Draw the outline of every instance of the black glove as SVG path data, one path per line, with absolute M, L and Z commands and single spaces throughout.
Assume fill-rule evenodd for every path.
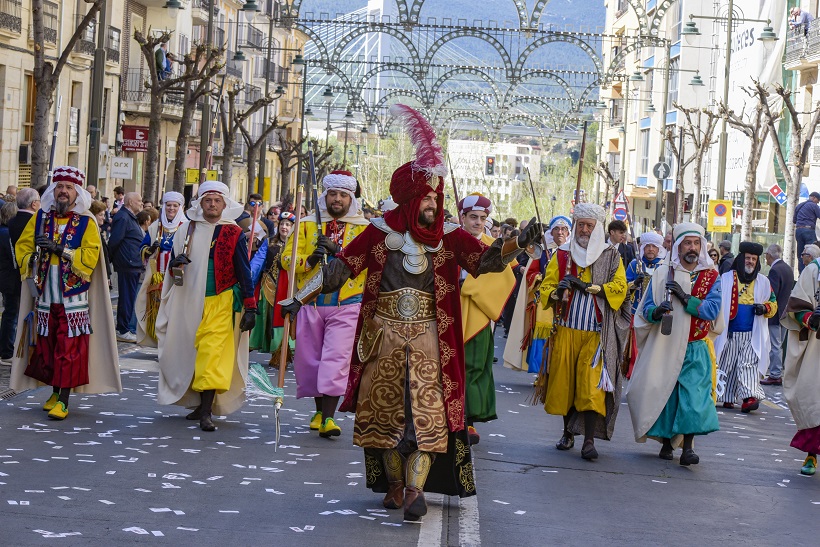
M 341 251 L 341 246 L 336 243 L 331 239 L 324 235 L 319 235 L 317 243 L 317 249 L 323 249 L 328 256 L 334 256 Z
M 518 235 L 517 243 L 519 248 L 524 248 L 537 241 L 542 237 L 542 228 L 540 223 L 536 222 L 536 218 L 534 216 L 525 229 Z
M 813 331 L 817 331 L 820 326 L 820 306 L 811 315 L 808 321 L 808 325 Z
M 646 277 L 646 275 L 642 273 L 638 273 L 640 274 L 637 274 L 633 282 L 634 286 L 637 287 L 642 287 L 644 281 Z
M 160 247 L 160 245 L 158 241 L 156 241 L 147 249 L 147 253 L 149 257 L 150 256 L 157 252 L 157 251 Z
M 672 312 L 672 304 L 668 301 L 664 301 L 651 312 L 652 320 L 656 322 L 660 321 L 663 316 L 668 312 Z
M 564 296 L 565 291 L 571 289 L 571 284 L 568 278 L 566 277 L 561 280 L 558 284 L 555 292 L 558 298 L 559 299 L 563 299 L 563 294 Z
M 179 267 L 185 265 L 190 264 L 191 260 L 184 254 L 180 254 L 172 259 L 169 264 L 169 268 Z
M 670 291 L 685 307 L 688 303 L 690 295 L 686 294 L 678 282 L 674 281 L 668 281 L 665 286 L 666 290 Z
M 764 304 L 755 304 L 753 305 L 754 311 L 754 315 L 759 316 L 764 315 L 766 312 L 766 308 Z
M 35 240 L 36 245 L 46 252 L 51 254 L 55 254 L 59 257 L 63 255 L 64 246 L 60 245 L 53 241 L 50 237 L 45 235 L 40 235 Z
M 314 266 L 322 261 L 326 254 L 325 248 L 319 247 L 306 259 L 307 264 L 309 268 L 313 268 Z
M 573 290 L 580 291 L 585 291 L 592 284 L 584 282 L 577 277 L 572 275 L 566 275 L 562 281 L 567 280 Z
M 292 321 L 295 318 L 302 306 L 302 303 L 298 299 L 294 298 L 289 301 L 284 301 L 281 305 L 281 315 L 283 319 L 289 314 Z
M 256 319 L 257 309 L 245 309 L 240 321 L 240 331 L 243 332 L 249 331 L 253 329 L 256 323 Z

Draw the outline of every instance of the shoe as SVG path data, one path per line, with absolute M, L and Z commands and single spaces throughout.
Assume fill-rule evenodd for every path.
M 591 440 L 585 440 L 581 452 L 581 457 L 586 460 L 590 461 L 594 460 L 598 458 L 598 454 L 596 449 L 594 445 L 594 441 L 590 439 Z
M 200 428 L 202 431 L 211 432 L 215 431 L 216 427 L 214 424 L 210 413 L 206 413 L 208 414 L 203 414 L 200 418 Z
M 192 412 L 187 415 L 186 416 L 186 420 L 200 420 L 202 416 L 202 410 L 201 405 L 195 408 Z
M 782 378 L 776 378 L 769 376 L 767 376 L 767 377 L 761 380 L 760 383 L 762 385 L 778 386 L 782 386 Z
M 404 520 L 412 522 L 418 522 L 427 512 L 427 507 L 423 491 L 414 487 L 405 487 L 404 504 Z
M 574 436 L 564 433 L 560 440 L 556 444 L 556 449 L 564 451 L 572 449 L 574 445 Z
M 44 411 L 51 411 L 55 406 L 58 401 L 58 396 L 56 393 L 52 393 L 48 400 L 44 403 L 43 408 Z
M 136 334 L 129 332 L 124 333 L 117 333 L 117 341 L 127 343 L 136 343 Z
M 310 424 L 310 430 L 319 430 L 322 424 L 322 412 L 316 412 L 311 419 Z
M 319 433 L 320 437 L 327 438 L 334 436 L 338 436 L 341 434 L 341 430 L 339 426 L 335 423 L 334 419 L 329 417 L 325 419 L 319 429 Z
M 666 460 L 673 460 L 674 447 L 670 446 L 662 446 L 662 447 L 659 453 L 659 458 Z
M 755 397 L 751 397 L 744 400 L 741 409 L 741 413 L 749 413 L 752 411 L 758 410 L 760 404 L 758 399 L 754 398 Z
M 695 453 L 693 449 L 684 449 L 684 450 L 680 458 L 680 465 L 684 466 L 695 465 L 699 463 L 699 456 Z
M 801 474 L 809 476 L 813 476 L 815 474 L 817 466 L 817 457 L 814 455 L 808 455 L 805 460 L 803 465 L 801 469 Z
M 7 366 L 11 366 L 12 362 L 12 358 L 10 357 L 8 358 L 0 358 L 0 364 Z
M 51 410 L 48 415 L 49 418 L 58 420 L 62 420 L 66 418 L 68 414 L 67 406 L 63 402 L 58 400 L 54 406 Z
M 398 509 L 402 507 L 404 502 L 404 485 L 403 481 L 396 481 L 394 482 L 388 482 L 388 490 L 383 501 L 383 506 L 388 509 Z
M 468 426 L 468 437 L 470 446 L 479 444 L 480 440 L 480 436 L 476 430 L 473 426 Z
M 724 402 L 723 404 L 723 408 L 730 409 L 734 409 L 735 407 L 734 403 L 728 402 Z

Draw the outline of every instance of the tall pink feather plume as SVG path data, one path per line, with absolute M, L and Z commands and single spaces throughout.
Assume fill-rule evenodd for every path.
M 414 170 L 425 172 L 429 177 L 438 176 L 445 177 L 447 173 L 443 150 L 438 142 L 433 128 L 425 118 L 416 110 L 406 105 L 400 104 L 395 104 L 390 107 L 389 112 L 403 123 L 409 134 L 410 139 L 416 151 L 416 158 L 413 164 Z

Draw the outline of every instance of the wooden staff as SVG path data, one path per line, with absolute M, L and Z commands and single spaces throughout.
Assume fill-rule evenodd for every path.
M 299 227 L 301 220 L 301 212 L 303 200 L 304 188 L 303 182 L 299 181 L 295 201 L 296 209 L 296 222 L 292 230 L 292 244 L 290 265 L 288 271 L 289 278 L 288 295 L 288 300 L 294 297 L 296 285 L 295 279 L 297 258 L 297 248 L 299 240 Z M 289 313 L 285 318 L 280 353 L 278 384 L 278 389 L 283 389 L 288 355 L 287 346 L 289 339 L 291 323 L 291 318 Z M 276 403 L 281 407 L 281 400 Z
M 225 85 L 225 79 L 227 73 L 223 73 L 213 114 L 213 121 L 209 135 L 209 139 L 207 144 L 205 160 L 202 168 L 200 172 L 200 178 L 199 183 L 201 184 L 206 180 L 207 172 L 211 165 L 213 154 L 213 144 L 217 127 L 217 123 L 219 118 L 219 112 L 222 102 L 222 97 Z M 233 151 L 223 151 L 223 153 L 230 153 Z
M 576 204 L 580 203 L 580 196 L 582 176 L 585 152 L 586 143 L 587 127 L 588 122 L 584 121 L 583 129 L 582 134 L 582 140 L 580 153 L 578 167 L 575 195 L 575 202 Z

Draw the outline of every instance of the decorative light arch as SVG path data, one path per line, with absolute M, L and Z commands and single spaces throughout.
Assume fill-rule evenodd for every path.
M 575 45 L 590 57 L 596 68 L 599 74 L 603 72 L 603 64 L 595 50 L 587 43 L 583 40 L 575 36 L 564 33 L 554 33 L 537 39 L 527 46 L 521 54 L 513 70 L 514 78 L 520 78 L 525 64 L 530 54 L 546 44 L 560 42 L 569 43 Z
M 359 27 L 351 31 L 347 34 L 337 43 L 331 58 L 333 62 L 337 63 L 340 59 L 342 53 L 346 47 L 355 40 L 360 37 L 370 33 L 382 33 L 390 35 L 404 45 L 408 52 L 409 58 L 415 61 L 420 58 L 418 51 L 407 35 L 392 27 L 380 25 L 374 23 Z
M 534 104 L 542 107 L 547 111 L 547 115 L 552 122 L 553 126 L 556 126 L 558 121 L 555 115 L 555 108 L 547 101 L 539 97 L 531 96 L 518 96 L 513 98 L 505 104 L 508 110 L 522 104 Z
M 465 92 L 456 94 L 448 98 L 438 105 L 433 108 L 433 115 L 434 117 L 431 123 L 435 124 L 436 119 L 442 111 L 448 110 L 448 106 L 452 103 L 458 100 L 462 100 L 475 101 L 485 108 L 492 119 L 492 113 L 494 109 L 481 95 L 475 93 Z
M 357 96 L 362 96 L 362 91 L 368 80 L 380 72 L 387 72 L 392 71 L 401 72 L 409 76 L 415 80 L 416 76 L 416 73 L 403 64 L 397 63 L 385 63 L 370 70 L 361 77 L 354 91 Z M 427 90 L 424 89 L 423 82 L 421 82 L 420 89 L 419 91 L 424 95 L 423 104 L 427 104 L 430 102 L 427 96 Z
M 466 119 L 476 121 L 482 125 L 487 134 L 493 134 L 492 128 L 492 124 L 488 124 L 477 112 L 458 110 L 452 111 L 446 114 L 445 117 L 435 124 L 433 125 L 439 130 L 443 130 L 448 123 L 457 119 Z
M 296 27 L 303 32 L 309 37 L 309 41 L 313 42 L 319 51 L 322 63 L 330 64 L 330 56 L 326 45 L 318 34 L 311 28 L 297 22 Z
M 512 95 L 519 85 L 531 79 L 539 77 L 553 80 L 560 86 L 567 95 L 568 99 L 570 100 L 571 108 L 576 108 L 578 103 L 571 87 L 565 80 L 553 72 L 548 70 L 534 70 L 526 73 L 513 83 L 507 91 L 505 101 Z
M 443 86 L 446 81 L 460 74 L 467 74 L 477 76 L 489 84 L 493 91 L 497 104 L 501 104 L 501 92 L 496 83 L 490 76 L 483 71 L 475 68 L 460 67 L 451 70 L 440 76 L 430 88 L 428 94 L 431 101 L 435 101 L 440 88 Z
M 476 30 L 462 29 L 450 32 L 438 38 L 428 49 L 422 63 L 425 73 L 429 73 L 430 66 L 434 57 L 438 50 L 445 44 L 455 39 L 466 37 L 475 38 L 485 41 L 495 49 L 501 57 L 505 70 L 508 79 L 512 79 L 513 75 L 512 61 L 510 56 L 506 49 L 500 41 L 486 32 Z

